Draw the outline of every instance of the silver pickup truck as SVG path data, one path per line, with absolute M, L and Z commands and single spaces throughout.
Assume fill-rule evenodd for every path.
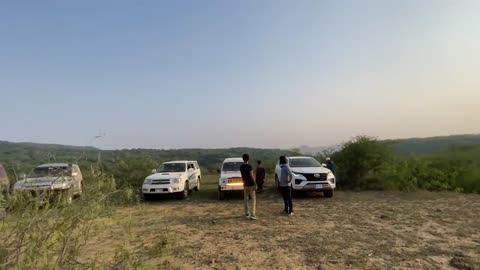
M 73 198 L 81 195 L 83 191 L 83 178 L 79 166 L 75 164 L 61 163 L 55 163 L 51 164 L 44 164 L 36 167 L 30 175 L 23 180 L 16 182 L 13 188 L 14 192 L 30 192 L 33 194 L 46 194 L 52 197 L 60 197 L 66 201 L 71 202 Z

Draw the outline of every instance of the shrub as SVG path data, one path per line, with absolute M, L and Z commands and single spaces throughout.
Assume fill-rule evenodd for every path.
M 85 180 L 89 183 L 84 186 L 83 196 L 72 203 L 62 202 L 53 202 L 47 197 L 34 197 L 29 193 L 17 193 L 0 200 L 4 207 L 10 211 L 0 227 L 0 269 L 7 268 L 27 269 L 76 268 L 80 265 L 78 258 L 80 248 L 85 245 L 91 233 L 92 228 L 98 218 L 108 216 L 116 205 L 135 202 L 135 196 L 131 189 L 117 189 L 115 179 L 107 174 L 90 172 Z M 128 260 L 137 260 L 135 256 L 127 256 L 128 250 L 122 250 L 122 258 L 116 258 L 112 265 L 138 265 L 138 260 L 131 264 Z M 93 266 L 83 263 L 80 268 L 91 267 Z
M 376 176 L 382 165 L 388 162 L 391 157 L 391 154 L 383 144 L 379 143 L 377 139 L 365 136 L 359 136 L 343 144 L 341 150 L 333 154 L 332 158 L 337 162 L 337 171 L 340 187 L 353 188 L 364 188 L 367 183 L 373 183 L 378 181 L 372 176 Z M 378 185 L 378 183 L 373 185 Z

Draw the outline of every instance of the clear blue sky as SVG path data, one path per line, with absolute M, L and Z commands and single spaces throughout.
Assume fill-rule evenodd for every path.
M 1 1 L 0 8 L 0 140 L 89 145 L 105 148 L 164 148 L 245 146 L 264 147 L 291 147 L 301 145 L 332 145 L 359 134 L 391 138 L 480 132 L 480 1 L 409 0 L 405 1 L 281 1 L 119 1 Z M 101 132 L 107 135 L 91 143 L 91 138 Z

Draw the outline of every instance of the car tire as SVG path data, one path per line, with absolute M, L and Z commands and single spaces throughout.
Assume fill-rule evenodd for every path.
M 190 190 L 189 191 L 189 186 L 188 182 L 185 182 L 184 189 L 183 191 L 178 193 L 178 199 L 186 199 L 188 197 Z
M 63 191 L 60 195 L 60 201 L 65 204 L 71 204 L 73 201 L 73 187 L 72 187 L 68 189 Z
M 225 198 L 225 192 L 221 191 L 221 189 L 219 186 L 218 195 L 218 199 L 220 200 L 224 200 Z
M 149 194 L 141 193 L 141 199 L 144 201 L 149 201 L 150 199 L 150 195 Z
M 74 198 L 76 198 L 76 199 L 81 197 L 83 193 L 83 182 L 84 181 L 80 182 L 80 187 L 77 193 L 78 194 L 75 194 Z
M 332 198 L 334 193 L 334 191 L 332 190 L 327 190 L 323 192 L 324 196 L 327 198 Z
M 201 178 L 199 177 L 198 176 L 197 184 L 195 188 L 194 189 L 195 191 L 199 191 L 200 189 L 200 182 Z

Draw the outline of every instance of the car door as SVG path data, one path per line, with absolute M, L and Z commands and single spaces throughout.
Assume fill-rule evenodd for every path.
M 197 179 L 195 173 L 195 168 L 193 164 L 191 162 L 187 164 L 187 171 L 189 182 L 189 187 L 192 188 L 196 186 L 197 186 Z
M 199 163 L 195 161 L 194 163 L 193 161 L 193 163 L 195 170 L 195 176 L 197 179 L 201 178 L 201 172 L 200 168 L 198 164 Z

